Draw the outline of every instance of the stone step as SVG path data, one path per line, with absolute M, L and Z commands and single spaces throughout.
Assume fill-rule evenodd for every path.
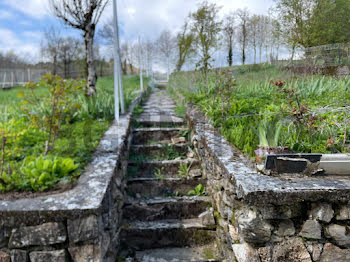
M 192 159 L 177 160 L 173 160 L 155 161 L 151 160 L 139 161 L 129 161 L 128 164 L 128 175 L 127 173 L 128 178 L 143 177 L 150 177 L 154 178 L 155 177 L 159 179 L 167 178 L 172 177 L 181 177 L 180 174 L 181 166 L 190 169 L 189 174 L 190 176 L 194 173 L 200 172 L 200 161 L 196 159 Z
M 185 124 L 185 121 L 181 118 L 178 117 L 174 115 L 160 114 L 153 114 L 149 115 L 141 115 L 137 120 L 137 121 L 141 126 L 146 127 L 172 127 L 181 126 Z
M 121 241 L 130 248 L 137 250 L 141 250 L 158 248 L 171 247 L 202 246 L 211 243 L 215 241 L 216 233 L 215 229 L 212 227 L 204 226 L 201 224 L 199 219 L 188 219 L 184 220 L 166 220 L 146 222 L 144 221 L 137 221 L 124 225 L 121 232 Z
M 167 159 L 173 159 L 179 157 L 177 156 L 185 157 L 188 151 L 189 145 L 188 143 L 183 143 L 181 144 L 174 144 L 166 145 L 162 144 L 146 145 L 135 145 L 131 146 L 131 150 L 130 155 L 131 157 L 136 156 L 142 155 L 147 156 L 147 159 L 153 159 L 161 157 L 167 157 Z
M 141 144 L 149 144 L 153 142 L 161 141 L 166 140 L 170 141 L 172 139 L 170 138 L 180 137 L 184 135 L 188 129 L 186 128 L 137 128 L 132 131 L 134 132 L 133 133 L 132 144 L 138 145 Z
M 207 245 L 205 246 L 196 247 L 190 248 L 187 247 L 183 248 L 173 248 L 153 249 L 141 251 L 136 252 L 136 260 L 139 262 L 199 262 L 217 262 L 222 260 L 215 257 L 217 248 L 213 245 Z
M 123 211 L 123 217 L 125 221 L 131 221 L 138 220 L 142 219 L 142 221 L 152 221 L 170 219 L 185 219 L 198 218 L 199 215 L 207 210 L 210 206 L 210 197 L 174 197 L 172 198 L 161 198 L 145 200 L 130 199 L 125 203 Z
M 128 192 L 134 196 L 137 194 L 141 195 L 141 197 L 145 197 L 152 198 L 159 196 L 165 196 L 178 195 L 182 196 L 187 195 L 188 191 L 192 190 L 194 188 L 199 184 L 206 185 L 206 180 L 201 178 L 202 177 L 196 178 L 185 179 L 179 178 L 167 178 L 161 179 L 153 178 L 149 178 L 133 178 L 128 180 L 127 183 Z

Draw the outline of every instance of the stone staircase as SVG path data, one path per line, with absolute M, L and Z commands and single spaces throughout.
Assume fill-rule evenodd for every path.
M 156 262 L 171 261 L 219 261 L 216 257 L 216 228 L 209 197 L 203 191 L 207 181 L 202 176 L 200 163 L 195 157 L 188 139 L 188 131 L 182 118 L 177 117 L 174 110 L 176 106 L 164 90 L 155 90 L 143 106 L 143 111 L 136 121 L 132 136 L 132 143 L 128 168 L 127 186 L 126 190 L 127 194 L 123 211 L 123 218 L 124 224 L 121 231 L 121 256 L 128 261 Z M 201 191 L 197 190 L 196 196 L 189 196 L 188 192 L 193 189 L 203 186 Z

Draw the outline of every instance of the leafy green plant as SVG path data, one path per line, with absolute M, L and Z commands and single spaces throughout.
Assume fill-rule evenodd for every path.
M 183 105 L 177 105 L 175 109 L 175 112 L 177 116 L 181 118 L 185 118 L 186 116 L 186 112 L 187 110 L 185 106 Z
M 267 119 L 263 119 L 260 123 L 258 127 L 259 145 L 259 146 L 268 147 L 276 147 L 279 145 L 279 141 L 281 132 L 282 126 L 281 122 L 274 120 L 270 121 Z
M 47 132 L 48 136 L 45 145 L 44 155 L 47 155 L 53 148 L 63 122 L 69 123 L 75 116 L 81 105 L 74 100 L 74 96 L 85 87 L 85 81 L 68 81 L 63 79 L 58 76 L 49 75 L 45 75 L 38 84 L 31 82 L 25 86 L 32 92 L 28 93 L 23 92 L 19 95 L 25 98 L 21 102 L 23 110 L 31 121 L 32 125 L 38 128 L 42 128 Z M 48 89 L 50 95 L 43 97 L 38 97 L 34 90 L 40 86 Z
M 154 173 L 155 177 L 159 180 L 163 180 L 164 179 L 164 175 L 163 174 L 164 168 L 157 168 Z
M 205 196 L 206 194 L 206 188 L 201 184 L 198 185 L 194 188 L 196 189 L 191 190 L 186 194 L 189 196 Z
M 133 116 L 135 118 L 141 117 L 140 116 L 143 112 L 144 110 L 142 106 L 138 104 L 137 104 L 134 109 Z
M 184 178 L 188 177 L 189 176 L 189 172 L 191 168 L 191 165 L 189 165 L 186 163 L 181 163 L 179 167 L 178 173 L 179 177 Z

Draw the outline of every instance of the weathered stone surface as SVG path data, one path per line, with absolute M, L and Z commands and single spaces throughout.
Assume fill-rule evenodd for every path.
M 245 241 L 250 244 L 258 245 L 263 244 L 270 240 L 272 227 L 269 223 L 259 217 L 256 211 L 252 209 L 246 208 L 248 209 L 243 209 L 239 212 L 237 220 L 240 234 Z
M 229 229 L 229 233 L 231 240 L 232 243 L 234 243 L 238 241 L 239 241 L 239 235 L 235 227 L 231 225 L 228 225 Z
M 263 205 L 265 206 L 259 208 L 259 212 L 261 213 L 263 219 L 287 219 L 296 217 L 300 215 L 301 213 L 301 209 L 299 205 L 294 205 L 288 206 L 284 205 L 280 206 L 270 205 Z
M 324 222 L 329 223 L 332 219 L 334 215 L 334 211 L 331 204 L 323 203 L 321 203 L 313 208 L 311 211 L 311 215 L 313 219 Z
M 321 234 L 322 229 L 320 224 L 315 220 L 308 220 L 303 224 L 301 232 L 300 231 L 299 235 L 306 238 L 316 239 L 320 239 L 322 238 Z
M 65 250 L 59 250 L 55 251 L 34 251 L 29 254 L 31 262 L 68 262 L 68 259 L 67 254 Z
M 232 247 L 234 254 L 236 258 L 237 262 L 260 262 L 260 259 L 258 254 L 257 251 L 250 246 L 246 243 L 242 244 L 233 244 Z
M 314 262 L 315 261 L 319 261 L 323 248 L 323 244 L 319 244 L 311 243 L 312 244 L 307 244 L 307 249 L 311 256 Z
M 66 241 L 66 231 L 65 226 L 61 223 L 48 223 L 37 226 L 25 227 L 18 228 L 13 230 L 9 242 L 9 248 L 18 248 L 30 246 L 43 246 L 55 244 L 62 243 Z
M 279 245 L 277 245 L 273 248 L 272 255 L 272 261 L 270 262 L 312 262 L 310 255 L 304 245 L 302 240 L 299 238 L 294 238 L 286 241 Z
M 339 209 L 339 213 L 336 217 L 337 220 L 346 220 L 350 219 L 350 206 L 348 205 L 344 206 L 341 206 L 340 211 Z
M 282 237 L 287 236 L 291 236 L 295 234 L 295 229 L 293 221 L 288 219 L 289 220 L 284 220 L 279 224 L 278 229 L 276 232 L 277 235 Z
M 215 225 L 215 220 L 213 212 L 214 212 L 213 208 L 210 208 L 210 209 L 200 214 L 199 217 L 202 224 L 206 226 L 210 226 Z
M 15 250 L 11 250 L 11 262 L 27 262 L 28 260 L 28 256 L 26 251 L 25 250 L 21 250 L 13 249 Z
M 73 220 L 68 220 L 67 224 L 69 241 L 72 243 L 84 242 L 85 241 L 90 241 L 94 242 L 98 237 L 99 232 L 98 219 L 95 215 L 91 215 L 91 216 L 81 218 Z
M 326 243 L 323 249 L 323 251 L 319 261 L 322 262 L 349 262 L 350 260 L 350 249 L 342 249 L 330 243 Z
M 102 261 L 100 249 L 98 245 L 83 245 L 85 246 L 73 247 L 69 248 L 69 252 L 74 262 L 98 262 Z
M 350 248 L 350 236 L 349 231 L 350 231 L 349 227 L 335 224 L 334 224 L 327 226 L 325 232 L 327 237 L 331 238 L 335 241 L 337 245 L 344 247 Z
M 11 262 L 11 259 L 10 255 L 2 251 L 0 251 L 0 262 Z
M 272 251 L 270 246 L 266 246 L 268 247 L 263 247 L 258 249 L 257 251 L 260 257 L 260 261 L 263 262 L 271 262 L 271 251 Z

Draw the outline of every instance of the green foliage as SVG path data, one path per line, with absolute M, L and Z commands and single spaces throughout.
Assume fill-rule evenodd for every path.
M 225 138 L 243 152 L 253 157 L 259 144 L 272 146 L 273 145 L 288 147 L 291 152 L 306 153 L 325 153 L 348 152 L 350 143 L 349 132 L 349 122 L 350 116 L 347 109 L 350 104 L 350 77 L 344 78 L 338 78 L 323 76 L 296 76 L 287 71 L 283 71 L 270 65 L 233 67 L 228 70 L 235 76 L 235 85 L 232 91 L 228 92 L 232 85 L 225 81 L 226 76 L 214 71 L 209 73 L 206 78 L 199 72 L 184 72 L 173 74 L 169 82 L 169 89 L 175 90 L 183 95 L 187 102 L 195 104 L 211 121 L 215 128 L 219 130 Z M 283 79 L 283 86 L 279 87 L 276 83 L 273 79 Z
M 30 83 L 26 88 L 20 87 L 5 91 L 1 91 L 0 99 L 1 103 L 0 108 L 0 192 L 11 191 L 43 191 L 52 189 L 60 181 L 69 182 L 77 179 L 89 161 L 102 136 L 110 125 L 110 120 L 114 118 L 113 81 L 112 77 L 100 78 L 97 85 L 97 95 L 92 98 L 86 98 L 83 94 L 84 81 L 64 80 L 54 76 L 46 76 L 38 84 Z M 126 107 L 130 105 L 132 100 L 139 94 L 139 78 L 135 76 L 124 77 L 124 87 L 126 102 Z M 42 169 L 41 161 L 50 166 L 57 165 L 54 173 Z M 43 156 L 43 148 L 48 148 L 47 156 Z M 51 141 L 49 147 L 47 147 L 49 139 Z M 21 106 L 17 104 L 22 101 Z
M 191 29 L 194 35 L 194 40 L 195 44 L 201 51 L 200 55 L 200 59 L 196 66 L 197 68 L 201 70 L 206 74 L 208 70 L 211 66 L 213 60 L 211 56 L 212 47 L 213 48 L 217 47 L 218 42 L 218 38 L 221 28 L 222 22 L 218 20 L 218 15 L 220 8 L 214 3 L 209 4 L 208 1 L 202 1 L 199 6 L 196 12 L 189 15 L 192 20 L 192 27 Z
M 18 171 L 11 174 L 3 173 L 1 177 L 2 182 L 0 185 L 0 191 L 8 191 L 16 188 L 21 191 L 31 190 L 36 191 L 44 191 L 54 187 L 58 182 L 64 178 L 68 181 L 72 180 L 73 176 L 73 172 L 78 168 L 78 164 L 75 164 L 73 160 L 69 158 L 53 157 L 46 157 L 40 156 L 38 157 L 32 156 L 25 158 L 21 167 Z
M 205 196 L 206 194 L 206 188 L 201 184 L 198 185 L 194 188 L 196 189 L 191 190 L 186 194 L 189 196 Z
M 175 112 L 177 116 L 181 118 L 185 118 L 186 116 L 187 108 L 183 105 L 177 105 L 176 109 L 175 107 Z
M 155 177 L 159 180 L 164 180 L 164 176 L 163 174 L 164 168 L 157 168 L 154 173 Z
M 189 176 L 189 172 L 191 168 L 191 164 L 190 166 L 186 163 L 181 163 L 179 168 L 178 173 L 179 177 L 183 178 L 187 178 Z

